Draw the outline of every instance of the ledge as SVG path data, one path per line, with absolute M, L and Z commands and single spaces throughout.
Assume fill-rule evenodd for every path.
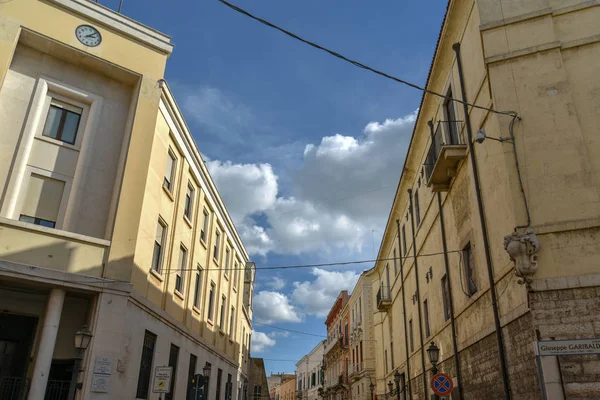
M 171 201 L 174 201 L 174 198 L 172 193 L 163 183 L 162 188 L 163 190 L 167 195 Z
M 152 275 L 161 282 L 165 281 L 164 280 L 164 277 L 158 272 L 151 268 L 149 272 L 150 272 L 151 276 Z

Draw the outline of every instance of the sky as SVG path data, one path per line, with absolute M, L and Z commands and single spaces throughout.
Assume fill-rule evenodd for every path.
M 257 267 L 301 265 L 375 259 L 406 154 L 422 93 L 356 67 L 310 47 L 239 14 L 215 0 L 190 1 L 124 0 L 123 14 L 171 36 L 175 47 L 167 65 L 166 77 L 244 243 Z M 306 38 L 380 70 L 424 86 L 446 6 L 446 0 L 401 1 L 349 0 L 231 0 L 234 4 Z M 296 362 L 326 336 L 325 317 L 341 289 L 351 292 L 361 272 L 372 267 L 372 262 L 350 266 L 258 271 L 256 279 L 252 356 L 265 358 L 267 373 L 294 372 Z M 100 0 L 101 4 L 116 9 L 119 0 Z M 281 330 L 274 327 L 313 334 L 312 336 Z

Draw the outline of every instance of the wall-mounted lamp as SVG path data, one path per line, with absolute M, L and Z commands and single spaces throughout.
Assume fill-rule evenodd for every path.
M 413 293 L 412 299 L 412 303 L 413 305 L 417 302 L 417 298 L 416 291 L 414 295 Z
M 474 139 L 476 143 L 480 143 L 479 144 L 483 143 L 486 139 L 494 140 L 500 142 L 508 142 L 512 143 L 512 139 L 500 137 L 501 138 L 488 137 L 486 133 L 485 129 L 480 129 L 476 134 Z
M 429 283 L 432 279 L 433 275 L 432 274 L 432 267 L 431 265 L 429 269 L 426 273 L 426 282 Z

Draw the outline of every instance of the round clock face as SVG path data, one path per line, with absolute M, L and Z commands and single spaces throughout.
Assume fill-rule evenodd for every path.
M 89 25 L 81 25 L 76 28 L 76 36 L 79 41 L 84 45 L 92 47 L 97 46 L 101 43 L 102 39 L 100 32 L 95 28 Z

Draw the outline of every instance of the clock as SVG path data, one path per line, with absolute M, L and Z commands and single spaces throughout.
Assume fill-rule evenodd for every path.
M 101 43 L 102 39 L 100 32 L 95 28 L 89 25 L 81 25 L 76 28 L 75 33 L 78 40 L 83 44 L 90 47 L 94 47 L 99 45 Z

